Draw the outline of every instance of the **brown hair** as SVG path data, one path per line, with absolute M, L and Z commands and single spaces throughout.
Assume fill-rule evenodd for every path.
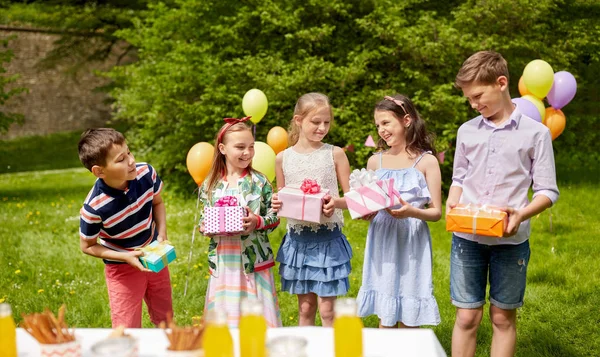
M 218 183 L 227 172 L 226 162 L 226 158 L 220 151 L 218 147 L 220 143 L 225 143 L 227 140 L 228 134 L 246 130 L 252 132 L 252 126 L 246 122 L 239 122 L 232 125 L 230 123 L 226 123 L 220 128 L 215 137 L 215 148 L 211 168 L 205 180 L 205 187 L 209 202 L 212 200 L 212 194 Z M 251 161 L 248 167 L 249 172 L 253 172 L 257 173 L 259 172 L 253 169 Z
M 430 151 L 435 155 L 436 151 L 433 144 L 434 140 L 433 134 L 427 131 L 425 122 L 420 116 L 411 100 L 407 97 L 401 94 L 397 94 L 392 97 L 395 100 L 384 99 L 377 103 L 375 107 L 375 111 L 390 111 L 399 121 L 407 114 L 412 118 L 411 125 L 406 130 L 406 151 L 412 155 L 419 155 L 423 152 Z M 382 150 L 387 148 L 385 141 L 380 137 L 377 144 L 377 149 Z
M 479 51 L 468 58 L 463 64 L 455 78 L 455 87 L 459 89 L 466 85 L 476 82 L 488 85 L 496 83 L 499 76 L 504 76 L 509 80 L 509 74 L 507 62 L 499 53 L 492 51 Z
M 108 153 L 113 145 L 123 145 L 126 141 L 125 137 L 119 132 L 111 128 L 99 128 L 95 129 L 89 129 L 82 133 L 78 146 L 79 159 L 86 168 L 91 171 L 94 165 L 105 166 Z
M 318 109 L 324 106 L 329 107 L 331 119 L 333 122 L 333 111 L 328 98 L 326 95 L 319 93 L 313 92 L 302 95 L 298 100 L 295 106 L 294 112 L 294 116 L 291 121 L 288 130 L 288 145 L 291 146 L 295 145 L 298 141 L 300 132 L 300 127 L 296 122 L 294 118 L 296 115 L 303 119 Z

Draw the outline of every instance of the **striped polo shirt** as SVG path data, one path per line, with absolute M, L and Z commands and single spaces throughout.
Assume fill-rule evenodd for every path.
M 80 212 L 80 238 L 85 240 L 100 239 L 100 244 L 110 249 L 122 252 L 131 251 L 136 248 L 145 246 L 158 238 L 158 232 L 155 228 L 153 217 L 153 197 L 161 192 L 163 184 L 153 167 L 146 163 L 137 163 L 137 178 L 128 182 L 128 188 L 124 190 L 115 189 L 109 186 L 101 179 L 97 179 L 93 187 L 85 200 Z M 109 260 L 103 261 L 108 264 L 123 263 Z

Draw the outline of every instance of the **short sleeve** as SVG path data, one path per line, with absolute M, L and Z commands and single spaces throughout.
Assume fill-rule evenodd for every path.
M 156 171 L 152 166 L 148 164 L 148 167 L 150 172 L 153 185 L 154 193 L 154 195 L 160 194 L 163 188 L 163 183 Z
M 80 239 L 90 240 L 97 239 L 101 230 L 103 226 L 101 216 L 93 208 L 86 204 L 84 204 L 80 211 Z

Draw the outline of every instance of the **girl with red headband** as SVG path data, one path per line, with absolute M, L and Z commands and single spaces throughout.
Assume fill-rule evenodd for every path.
M 345 200 L 338 195 L 338 181 L 345 193 L 349 190 L 350 165 L 343 149 L 321 142 L 329 131 L 333 118 L 332 108 L 327 97 L 319 93 L 309 93 L 299 97 L 289 129 L 289 141 L 292 146 L 276 156 L 276 174 L 277 184 L 280 188 L 288 184 L 300 184 L 307 179 L 315 181 L 322 188 L 328 189 L 332 197 L 327 197 L 323 209 L 324 217 L 321 224 L 292 219 L 287 220 L 287 233 L 279 249 L 276 260 L 280 263 L 281 289 L 297 296 L 299 309 L 299 326 L 314 325 L 318 307 L 323 326 L 331 326 L 333 321 L 333 305 L 337 295 L 345 295 L 349 288 L 348 276 L 351 270 L 350 262 L 352 255 L 351 248 L 341 230 L 343 223 L 343 216 L 340 208 L 347 208 Z M 281 202 L 274 196 L 273 208 L 281 208 Z
M 228 325 L 232 328 L 238 328 L 240 316 L 240 304 L 242 298 L 254 298 L 262 301 L 265 318 L 269 327 L 281 327 L 281 321 L 272 269 L 274 265 L 273 252 L 267 235 L 278 226 L 279 220 L 271 207 L 272 187 L 266 176 L 252 168 L 251 163 L 255 153 L 251 127 L 247 122 L 250 117 L 240 119 L 226 118 L 225 123 L 216 136 L 212 167 L 201 189 L 201 200 L 204 206 L 213 206 L 220 200 L 236 201 L 246 207 L 247 215 L 244 219 L 243 226 L 245 230 L 238 236 L 211 236 L 208 252 L 208 260 L 210 275 L 206 296 L 205 312 L 217 309 L 226 311 L 228 316 Z M 200 219 L 200 230 L 204 232 L 203 215 Z

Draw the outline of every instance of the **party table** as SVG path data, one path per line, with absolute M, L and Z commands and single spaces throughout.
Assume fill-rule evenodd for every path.
M 364 357 L 373 357 L 404 356 L 433 357 L 447 356 L 432 330 L 423 328 L 417 329 L 377 329 L 365 328 L 363 332 Z M 299 336 L 307 339 L 307 357 L 334 357 L 333 338 L 333 329 L 320 327 L 285 327 L 268 329 L 267 335 L 268 339 L 281 336 Z M 164 332 L 159 329 L 127 329 L 126 333 L 139 340 L 139 357 L 155 357 L 164 356 L 168 341 Z M 111 333 L 112 329 L 84 329 L 75 329 L 75 335 L 82 345 L 83 357 L 91 357 L 90 347 L 96 342 L 105 338 Z M 18 327 L 17 334 L 18 357 L 40 357 L 38 342 L 24 330 Z M 231 332 L 235 345 L 236 357 L 239 356 L 239 331 L 232 328 Z

